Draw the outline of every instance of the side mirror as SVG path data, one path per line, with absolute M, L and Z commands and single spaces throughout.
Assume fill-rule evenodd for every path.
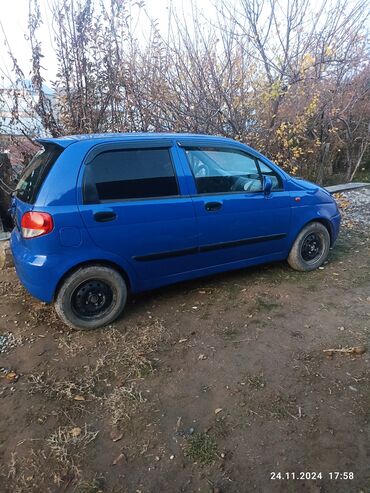
M 263 190 L 265 195 L 269 195 L 271 193 L 272 187 L 272 181 L 270 177 L 265 175 L 263 177 Z

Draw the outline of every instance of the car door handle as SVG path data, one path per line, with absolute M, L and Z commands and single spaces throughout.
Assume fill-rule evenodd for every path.
M 116 219 L 117 216 L 115 212 L 111 211 L 103 211 L 99 212 L 95 212 L 93 216 L 95 221 L 100 222 L 108 222 Z
M 206 211 L 216 211 L 222 208 L 222 202 L 209 202 L 205 204 L 205 207 Z

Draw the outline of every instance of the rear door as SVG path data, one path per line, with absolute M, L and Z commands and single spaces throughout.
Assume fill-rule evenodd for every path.
M 120 256 L 131 264 L 140 279 L 147 280 L 174 275 L 191 269 L 194 255 L 197 250 L 197 234 L 193 204 L 183 179 L 183 172 L 177 162 L 177 154 L 172 142 L 154 140 L 138 143 L 126 143 L 100 146 L 93 149 L 88 156 L 83 168 L 79 206 L 84 222 L 95 244 L 103 250 Z
M 287 236 L 289 232 L 291 211 L 289 192 L 284 190 L 284 180 L 276 171 L 241 149 L 230 146 L 225 147 L 187 146 L 185 141 L 181 146 L 182 158 L 192 173 L 194 187 L 192 192 L 199 234 L 200 267 L 205 267 L 261 257 L 278 258 L 287 248 Z M 263 175 L 269 175 L 273 183 L 272 191 L 268 196 L 263 193 Z

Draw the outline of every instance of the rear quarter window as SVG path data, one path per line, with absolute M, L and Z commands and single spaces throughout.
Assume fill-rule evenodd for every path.
M 24 172 L 19 181 L 15 191 L 15 196 L 22 201 L 30 204 L 34 204 L 38 194 L 50 170 L 60 155 L 63 151 L 63 149 L 57 146 L 49 146 L 41 150 L 36 154 L 24 171 Z

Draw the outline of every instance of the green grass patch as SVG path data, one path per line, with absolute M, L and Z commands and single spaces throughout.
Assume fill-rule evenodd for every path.
M 258 296 L 255 300 L 257 310 L 260 311 L 265 311 L 263 310 L 269 311 L 273 310 L 272 309 L 280 307 L 280 304 L 274 302 L 262 297 Z
M 212 463 L 217 457 L 218 448 L 216 441 L 212 437 L 205 433 L 196 433 L 188 438 L 188 441 L 186 449 L 186 455 L 192 459 L 193 461 L 198 462 L 204 465 Z

